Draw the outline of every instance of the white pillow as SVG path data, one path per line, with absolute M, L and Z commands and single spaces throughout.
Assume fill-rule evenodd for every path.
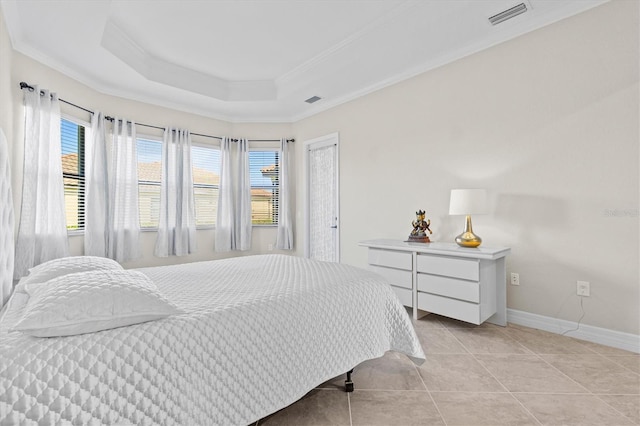
M 183 312 L 164 297 L 149 278 L 139 271 L 123 270 L 77 272 L 55 278 L 42 285 L 27 285 L 26 289 L 30 296 L 25 308 L 25 314 L 12 330 L 39 337 L 66 336 L 100 331 L 163 318 Z
M 79 272 L 97 270 L 123 270 L 122 266 L 114 260 L 108 258 L 92 256 L 74 256 L 50 260 L 34 267 L 29 270 L 29 274 L 21 279 L 20 284 L 27 285 L 25 284 L 43 283 L 60 276 Z

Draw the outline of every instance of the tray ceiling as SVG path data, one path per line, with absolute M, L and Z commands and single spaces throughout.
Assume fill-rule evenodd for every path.
M 235 122 L 258 122 L 295 121 L 586 10 L 605 2 L 601 0 L 375 0 L 147 1 L 1 0 L 1 5 L 14 49 L 67 75 L 100 92 Z M 494 27 L 487 18 L 523 2 L 527 11 Z M 322 98 L 311 105 L 304 101 L 314 96 Z

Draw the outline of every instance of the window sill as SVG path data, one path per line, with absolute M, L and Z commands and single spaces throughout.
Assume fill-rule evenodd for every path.
M 68 230 L 66 234 L 70 237 L 77 236 L 84 236 L 84 229 L 79 229 L 77 230 Z M 253 224 L 252 227 L 257 228 L 276 228 L 278 224 Z M 197 226 L 196 231 L 216 230 L 215 226 Z M 157 232 L 159 228 L 144 227 L 146 228 L 140 228 L 140 232 Z

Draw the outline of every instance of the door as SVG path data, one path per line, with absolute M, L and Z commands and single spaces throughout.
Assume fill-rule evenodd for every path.
M 306 179 L 305 234 L 305 256 L 312 259 L 326 261 L 339 262 L 339 233 L 339 201 L 338 132 L 305 142 L 305 175 Z

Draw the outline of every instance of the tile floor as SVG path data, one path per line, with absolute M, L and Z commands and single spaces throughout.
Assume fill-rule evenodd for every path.
M 390 352 L 381 358 L 365 362 L 356 367 L 353 376 L 355 391 L 349 394 L 343 391 L 344 375 L 324 383 L 290 406 L 259 421 L 255 425 L 391 425 L 395 426 L 414 425 L 492 425 L 640 425 L 640 355 L 559 335 L 515 325 L 501 327 L 486 323 L 479 327 L 432 314 L 413 322 L 426 354 L 425 364 L 416 367 L 405 355 Z

